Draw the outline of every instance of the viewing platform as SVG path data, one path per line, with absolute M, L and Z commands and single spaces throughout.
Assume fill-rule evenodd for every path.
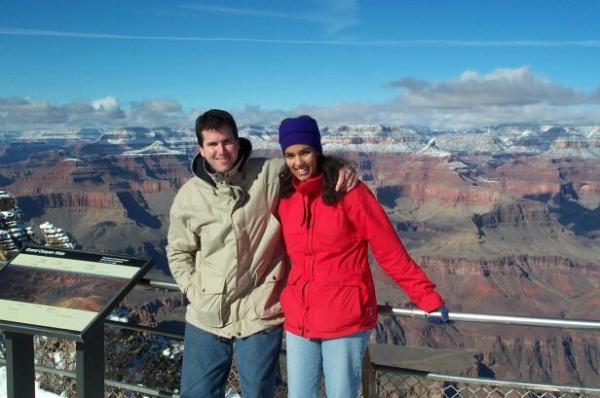
M 600 376 L 597 384 L 588 386 L 560 385 L 511 380 L 502 380 L 497 378 L 465 375 L 465 371 L 475 363 L 478 351 L 475 347 L 456 349 L 435 348 L 371 343 L 365 358 L 362 396 L 394 398 L 407 397 L 444 397 L 567 398 L 600 397 Z M 156 386 L 126 380 L 131 375 L 121 374 L 119 380 L 108 378 L 104 380 L 104 397 L 112 398 L 133 397 L 179 397 L 177 389 L 179 384 L 178 364 L 173 362 L 181 359 L 176 349 L 183 349 L 183 336 L 180 332 L 122 321 L 116 315 L 110 320 L 105 320 L 104 334 L 107 368 L 105 373 L 118 373 L 118 366 L 124 367 L 125 363 L 109 364 L 109 361 L 133 360 L 143 363 L 147 362 L 146 372 L 156 375 Z M 563 319 L 450 312 L 451 323 L 477 323 L 485 325 L 502 325 L 580 330 L 600 333 L 600 321 Z M 59 384 L 68 397 L 75 397 L 75 371 L 71 362 L 58 366 L 49 366 L 36 362 L 35 370 L 37 378 L 54 385 Z M 150 345 L 134 346 L 132 352 L 108 352 L 107 341 L 125 330 L 128 341 L 137 341 L 155 339 L 172 342 L 168 350 L 164 344 L 156 344 L 153 351 Z M 425 312 L 418 310 L 380 306 L 380 317 L 394 316 L 403 319 L 412 318 L 425 321 Z M 285 345 L 283 347 L 276 397 L 287 397 L 285 379 Z M 230 398 L 239 397 L 239 386 L 235 364 L 229 377 L 226 396 Z M 143 284 L 148 288 L 178 290 L 175 284 L 144 279 Z M 0 366 L 5 366 L 6 360 L 1 358 Z M 163 373 L 171 379 L 162 381 Z

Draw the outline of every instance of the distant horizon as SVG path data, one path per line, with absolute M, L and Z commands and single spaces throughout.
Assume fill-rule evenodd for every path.
M 34 4 L 5 3 L 0 19 L 0 48 L 4 56 L 0 68 L 0 124 L 4 129 L 159 126 L 180 128 L 193 125 L 196 116 L 211 107 L 229 110 L 240 124 L 275 124 L 285 117 L 309 113 L 322 124 L 389 124 L 444 129 L 465 129 L 507 124 L 600 125 L 600 35 L 596 19 L 600 12 L 600 2 L 585 0 L 574 2 L 495 0 L 480 2 L 469 0 L 388 3 L 353 0 L 308 1 L 304 3 L 233 0 L 226 4 L 194 1 L 165 4 L 159 0 L 121 2 L 110 0 L 101 2 L 72 3 L 38 2 Z
M 355 128 L 360 127 L 378 127 L 398 129 L 411 129 L 416 131 L 436 133 L 456 132 L 457 133 L 475 133 L 484 130 L 490 130 L 515 127 L 516 128 L 558 128 L 575 128 L 584 129 L 591 128 L 600 130 L 600 122 L 596 123 L 543 123 L 527 122 L 501 123 L 492 125 L 457 128 L 443 127 L 434 128 L 426 126 L 412 125 L 406 125 L 394 123 L 379 123 L 375 122 L 353 123 L 336 122 L 324 124 L 319 122 L 319 128 L 323 131 L 329 129 L 335 129 L 343 127 Z M 109 132 L 113 131 L 126 130 L 143 129 L 151 131 L 164 129 L 177 131 L 188 130 L 193 133 L 195 129 L 193 125 L 185 126 L 149 125 L 124 125 L 102 126 L 67 126 L 57 125 L 46 127 L 33 127 L 9 129 L 4 128 L 0 128 L 0 134 L 4 134 L 30 132 L 38 132 L 59 133 L 69 131 L 96 130 Z M 276 133 L 279 121 L 264 123 L 246 123 L 242 124 L 238 123 L 238 129 L 242 134 L 244 130 L 253 127 L 265 128 L 268 131 Z

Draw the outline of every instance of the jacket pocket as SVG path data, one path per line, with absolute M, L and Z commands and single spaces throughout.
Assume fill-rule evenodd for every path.
M 364 321 L 363 316 L 363 307 L 361 299 L 361 289 L 359 285 L 353 284 L 345 284 L 341 285 L 312 285 L 309 292 L 310 302 L 308 313 L 307 332 L 335 332 L 355 326 L 361 325 Z
M 282 313 L 280 299 L 284 283 L 284 272 L 281 265 L 280 265 L 263 280 L 255 285 L 250 296 L 252 301 L 252 307 L 255 319 L 262 319 L 280 317 Z
M 198 317 L 203 322 L 210 326 L 216 327 L 220 327 L 224 325 L 225 303 L 225 277 L 221 276 L 206 274 L 202 274 L 195 279 L 188 291 L 188 299 L 192 308 Z

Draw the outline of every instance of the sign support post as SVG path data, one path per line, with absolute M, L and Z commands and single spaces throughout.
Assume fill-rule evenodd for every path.
M 24 334 L 5 331 L 6 358 L 7 376 L 7 394 L 8 398 L 35 398 L 35 382 L 34 363 L 33 336 Z
M 104 398 L 104 372 L 105 368 L 104 355 L 104 322 L 99 322 L 89 334 L 83 342 L 76 342 L 76 374 L 77 398 Z
M 150 259 L 103 253 L 96 253 L 49 247 L 26 246 L 0 270 L 0 328 L 6 335 L 7 388 L 8 398 L 35 398 L 35 372 L 33 336 L 38 335 L 76 341 L 76 390 L 78 398 L 103 398 L 105 385 L 104 320 L 149 269 L 151 265 Z

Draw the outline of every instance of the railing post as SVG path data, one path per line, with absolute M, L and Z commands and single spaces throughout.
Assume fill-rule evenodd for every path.
M 34 360 L 33 337 L 32 335 L 11 332 L 5 331 L 6 362 L 7 372 L 7 394 L 8 398 L 35 398 L 35 379 Z
M 104 345 L 104 322 L 99 322 L 86 338 L 83 342 L 76 342 L 76 385 L 78 398 L 104 398 L 104 372 L 105 368 Z
M 363 376 L 362 381 L 362 397 L 367 398 L 376 398 L 376 387 L 375 389 L 376 378 L 375 369 L 372 364 L 368 347 L 363 358 L 362 369 Z

